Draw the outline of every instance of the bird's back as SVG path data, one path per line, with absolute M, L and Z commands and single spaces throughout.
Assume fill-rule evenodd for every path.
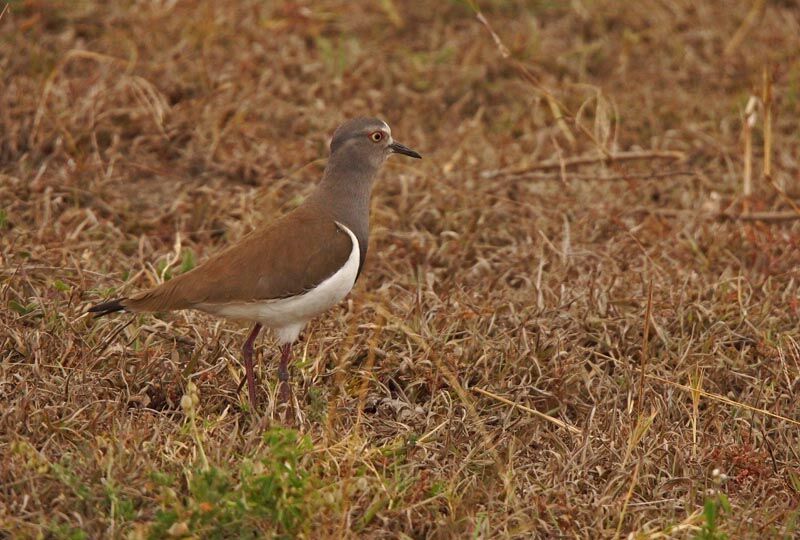
M 191 271 L 176 277 L 153 289 L 122 301 L 123 307 L 131 311 L 145 311 L 154 312 L 187 309 L 203 304 L 218 304 L 260 301 L 291 297 L 312 289 L 333 274 L 345 264 L 352 250 L 352 240 L 323 209 L 305 204 L 268 225 L 252 232 L 235 245 L 219 253 Z

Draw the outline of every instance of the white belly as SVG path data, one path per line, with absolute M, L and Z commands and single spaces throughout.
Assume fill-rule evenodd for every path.
M 360 251 L 358 241 L 354 234 L 343 224 L 336 224 L 351 237 L 352 250 L 345 264 L 335 273 L 323 281 L 313 289 L 301 294 L 286 298 L 252 302 L 241 302 L 225 304 L 208 304 L 198 305 L 197 308 L 226 318 L 248 320 L 260 323 L 275 330 L 280 344 L 295 341 L 305 324 L 312 318 L 322 313 L 338 303 L 347 295 L 354 285 L 360 261 Z

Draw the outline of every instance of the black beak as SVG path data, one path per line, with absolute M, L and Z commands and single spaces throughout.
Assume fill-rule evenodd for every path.
M 422 156 L 417 152 L 397 142 L 394 142 L 388 145 L 393 153 L 403 154 L 412 158 L 421 159 Z

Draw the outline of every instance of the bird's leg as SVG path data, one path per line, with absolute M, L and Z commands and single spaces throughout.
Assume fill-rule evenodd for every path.
M 248 387 L 249 400 L 252 408 L 255 410 L 257 404 L 256 399 L 256 390 L 255 379 L 252 355 L 253 357 L 253 345 L 258 334 L 262 327 L 261 323 L 256 323 L 245 343 L 242 350 L 244 359 L 245 371 L 245 376 Z
M 291 398 L 291 388 L 289 380 L 289 375 L 288 364 L 291 359 L 291 343 L 286 343 L 281 346 L 281 357 L 279 365 L 278 376 L 280 382 L 279 399 L 281 403 L 287 403 Z

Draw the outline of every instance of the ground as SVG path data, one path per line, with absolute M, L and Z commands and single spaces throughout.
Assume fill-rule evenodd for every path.
M 450 538 L 790 538 L 798 534 L 800 490 L 800 346 L 798 336 L 800 152 L 800 11 L 794 1 L 578 0 L 570 1 L 181 1 L 113 2 L 16 0 L 0 7 L 0 173 L 0 536 L 17 538 L 304 537 Z M 191 312 L 92 319 L 84 315 L 92 304 L 154 285 L 190 268 L 301 201 L 321 175 L 332 130 L 344 119 L 365 113 L 385 119 L 399 141 L 423 153 L 423 161 L 392 158 L 377 182 L 372 205 L 372 230 L 365 271 L 347 301 L 307 326 L 292 369 L 298 416 L 276 418 L 276 350 L 270 337 L 259 341 L 260 411 L 248 407 L 240 352 L 248 327 Z

